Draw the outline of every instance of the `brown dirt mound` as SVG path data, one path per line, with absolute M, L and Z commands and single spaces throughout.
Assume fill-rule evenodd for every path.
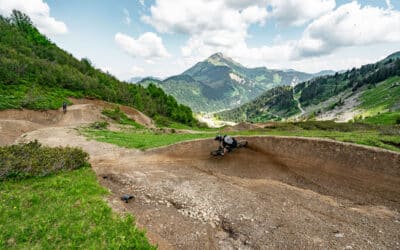
M 103 108 L 113 108 L 117 105 L 98 100 L 78 99 L 71 99 L 74 105 L 69 106 L 66 114 L 63 113 L 61 109 L 57 110 L 49 110 L 41 111 L 21 109 L 17 110 L 13 109 L 0 111 L 0 145 L 12 144 L 18 137 L 27 132 L 39 129 L 44 126 L 51 126 L 55 127 L 66 126 L 77 126 L 91 123 L 106 119 L 101 113 Z M 153 122 L 150 118 L 133 108 L 124 106 L 120 106 L 121 110 L 127 114 L 132 119 L 144 126 L 152 128 L 155 127 Z
M 238 139 L 245 139 L 249 141 L 248 147 L 228 155 L 221 160 L 209 157 L 209 152 L 216 148 L 216 144 L 211 140 L 201 140 L 181 143 L 168 147 L 151 150 L 145 153 L 152 155 L 165 155 L 169 158 L 180 160 L 197 159 L 198 166 L 204 168 L 205 171 L 212 170 L 228 176 L 233 176 L 241 178 L 262 179 L 272 179 L 327 195 L 338 196 L 364 204 L 383 204 L 400 210 L 400 154 L 389 151 L 328 140 L 290 137 L 247 137 Z
M 230 132 L 246 130 L 250 130 L 259 129 L 260 127 L 254 124 L 248 123 L 246 122 L 242 122 L 234 126 L 230 126 L 223 129 L 222 131 L 225 132 Z
M 131 107 L 109 103 L 104 101 L 98 100 L 82 99 L 70 98 L 71 101 L 75 104 L 91 104 L 96 106 L 99 107 L 110 109 L 114 108 L 118 105 L 122 111 L 130 118 L 134 120 L 138 123 L 146 127 L 153 128 L 155 127 L 154 122 L 153 120 L 139 111 Z
M 0 120 L 0 146 L 2 146 L 14 143 L 15 140 L 23 134 L 31 131 L 36 130 L 42 127 L 41 125 L 27 121 L 17 120 Z
M 39 111 L 22 109 L 20 110 L 8 110 L 0 111 L 0 119 L 5 120 L 18 120 L 27 121 L 38 124 L 46 126 L 72 126 L 95 122 L 102 119 L 101 108 L 94 105 L 88 104 L 80 104 L 78 105 L 73 105 L 69 106 L 66 114 L 63 113 L 61 109 L 57 110 L 51 110 Z

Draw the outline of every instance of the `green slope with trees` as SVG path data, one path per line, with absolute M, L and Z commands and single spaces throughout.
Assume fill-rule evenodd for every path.
M 358 69 L 354 68 L 345 72 L 332 75 L 321 76 L 301 83 L 294 87 L 279 88 L 275 88 L 266 92 L 256 99 L 237 108 L 216 114 L 220 119 L 238 121 L 244 121 L 259 122 L 285 119 L 301 113 L 300 106 L 303 109 L 313 106 L 320 106 L 318 110 L 319 114 L 331 110 L 338 105 L 343 105 L 344 101 L 340 96 L 346 93 L 345 98 L 349 98 L 360 93 L 359 103 L 356 108 L 364 110 L 364 117 L 369 116 L 379 115 L 384 112 L 400 112 L 400 53 L 398 52 L 388 56 L 383 60 L 373 64 L 364 65 Z M 331 102 L 335 97 L 338 101 Z M 394 117 L 397 115 L 393 115 L 389 117 Z
M 57 109 L 69 96 L 94 98 L 134 107 L 138 109 L 156 120 L 169 120 L 194 126 L 197 122 L 194 118 L 190 108 L 178 103 L 173 97 L 168 95 L 161 89 L 152 84 L 147 87 L 122 82 L 111 75 L 93 67 L 88 59 L 78 60 L 67 52 L 59 48 L 34 27 L 28 16 L 15 10 L 10 18 L 0 17 L 0 109 L 22 108 L 35 109 Z

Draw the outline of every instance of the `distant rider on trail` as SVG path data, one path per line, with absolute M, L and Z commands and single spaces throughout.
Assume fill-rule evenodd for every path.
M 62 105 L 64 115 L 67 111 L 67 102 L 64 101 Z
M 237 140 L 236 139 L 232 137 L 227 135 L 221 136 L 222 135 L 217 135 L 215 138 L 215 140 L 219 141 L 221 150 L 220 154 L 223 155 L 227 152 L 226 151 L 230 152 L 235 148 L 238 146 Z

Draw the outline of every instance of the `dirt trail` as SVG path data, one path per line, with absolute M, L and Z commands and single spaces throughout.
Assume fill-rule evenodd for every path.
M 116 211 L 134 213 L 140 226 L 145 227 L 151 240 L 159 245 L 161 249 L 346 249 L 395 249 L 400 247 L 400 155 L 392 152 L 330 141 L 299 138 L 269 137 L 249 137 L 249 148 L 241 149 L 223 158 L 210 158 L 209 153 L 215 146 L 213 140 L 199 140 L 146 151 L 123 149 L 113 145 L 87 140 L 72 128 L 52 127 L 32 131 L 19 140 L 26 141 L 35 139 L 52 146 L 64 145 L 78 146 L 90 153 L 92 166 L 99 177 L 99 182 L 113 192 L 108 201 Z M 127 204 L 120 202 L 119 197 L 123 193 L 135 194 L 135 200 Z
M 66 127 L 71 126 L 75 127 L 80 125 L 87 124 L 102 120 L 107 120 L 108 118 L 102 115 L 101 112 L 104 108 L 115 108 L 117 105 L 98 100 L 80 99 L 71 98 L 71 101 L 75 104 L 68 107 L 68 111 L 64 114 L 61 109 L 57 110 L 51 110 L 39 111 L 22 109 L 18 110 L 13 109 L 0 111 L 0 146 L 9 144 L 14 142 L 18 137 L 27 132 L 36 130 L 45 127 Z M 129 117 L 145 127 L 154 128 L 154 121 L 136 109 L 126 106 L 118 105 L 123 112 Z

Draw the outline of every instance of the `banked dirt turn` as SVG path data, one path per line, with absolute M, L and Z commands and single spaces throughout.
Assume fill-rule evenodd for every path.
M 249 147 L 218 158 L 209 156 L 209 152 L 217 146 L 213 140 L 198 140 L 146 151 L 123 149 L 113 145 L 87 140 L 74 129 L 58 127 L 40 129 L 24 135 L 20 140 L 38 139 L 43 143 L 54 146 L 61 145 L 80 146 L 91 155 L 91 163 L 99 178 L 100 183 L 112 191 L 109 202 L 115 210 L 134 214 L 139 225 L 147 230 L 148 237 L 162 249 L 357 249 L 400 249 L 400 153 L 325 140 L 279 137 L 256 137 L 246 138 L 249 142 Z M 125 193 L 134 194 L 135 200 L 125 205 L 118 197 Z

